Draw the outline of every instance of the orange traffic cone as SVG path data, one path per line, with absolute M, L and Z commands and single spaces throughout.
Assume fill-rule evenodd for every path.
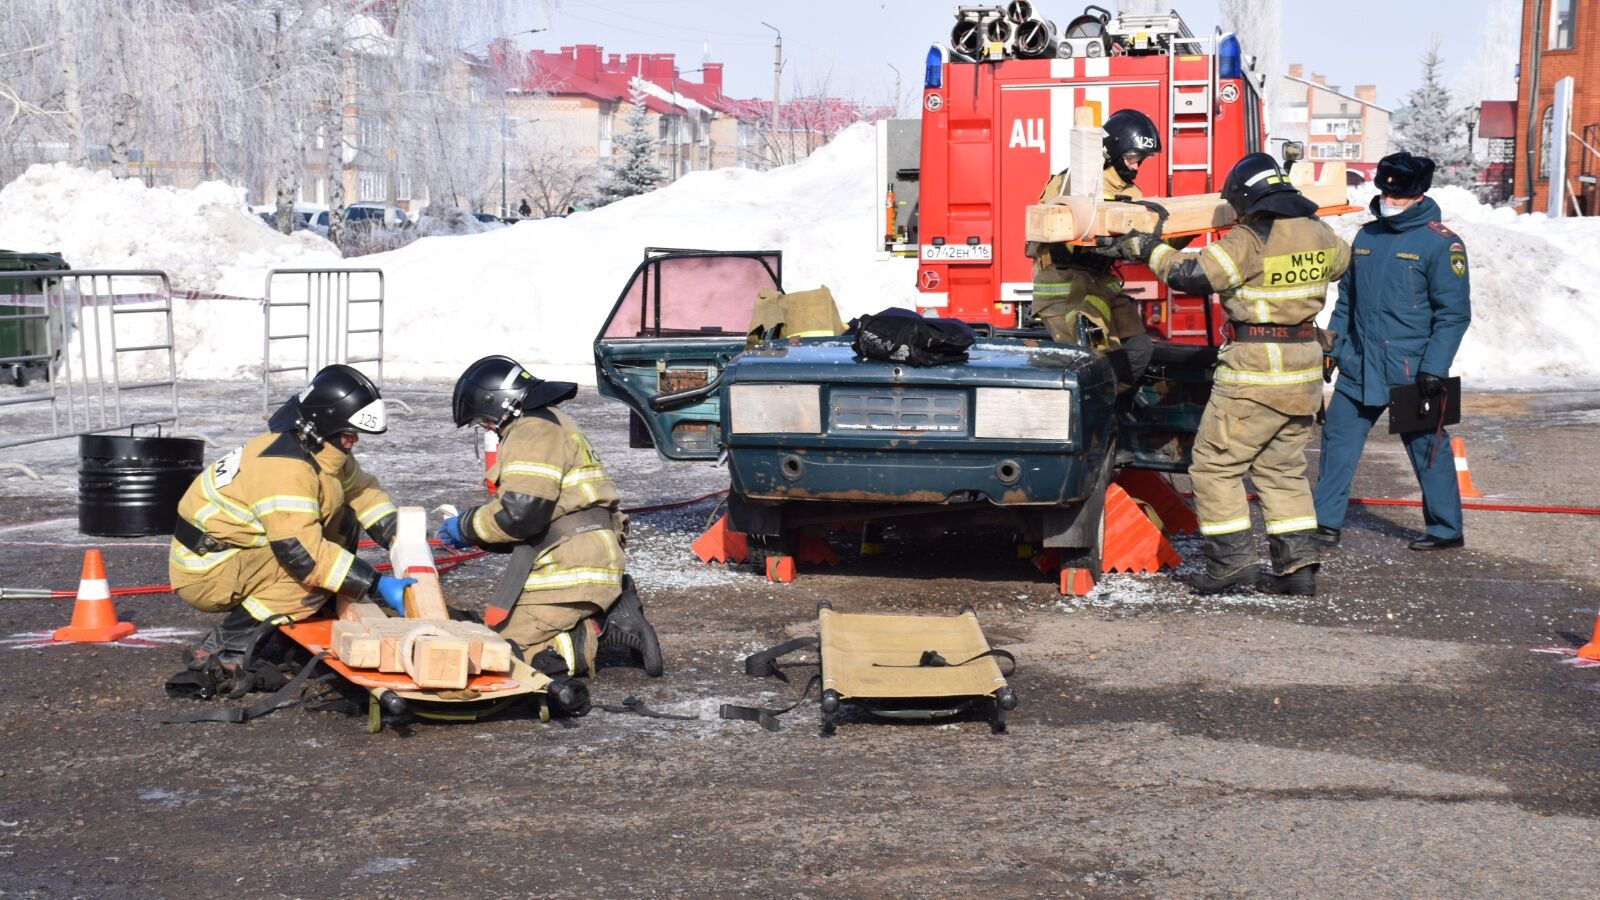
M 1460 498 L 1481 498 L 1485 496 L 1473 485 L 1464 448 L 1464 439 L 1458 436 L 1451 438 L 1451 447 L 1457 474 Z
M 58 642 L 110 642 L 135 634 L 135 628 L 131 623 L 118 621 L 110 594 L 101 551 L 97 548 L 86 550 L 80 583 L 70 624 L 55 631 L 51 639 Z
M 1600 661 L 1600 617 L 1597 617 L 1596 625 L 1590 641 L 1578 649 L 1575 655 L 1580 658 L 1591 660 Z

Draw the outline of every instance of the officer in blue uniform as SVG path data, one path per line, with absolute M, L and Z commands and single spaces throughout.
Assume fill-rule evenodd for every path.
M 1424 194 L 1431 185 L 1434 162 L 1402 151 L 1380 160 L 1374 181 L 1381 194 L 1370 205 L 1376 219 L 1362 227 L 1354 239 L 1351 265 L 1340 281 L 1338 299 L 1328 327 L 1337 335 L 1328 363 L 1338 368 L 1338 382 L 1325 413 L 1318 478 L 1314 493 L 1319 541 L 1337 545 L 1348 505 L 1350 487 L 1368 432 L 1387 407 L 1390 388 L 1415 383 L 1425 398 L 1438 398 L 1470 320 L 1470 284 L 1466 251 L 1462 239 L 1442 224 L 1440 206 Z M 1440 429 L 1401 435 L 1422 491 L 1426 533 L 1408 546 L 1413 550 L 1442 550 L 1463 546 L 1463 517 L 1449 434 Z

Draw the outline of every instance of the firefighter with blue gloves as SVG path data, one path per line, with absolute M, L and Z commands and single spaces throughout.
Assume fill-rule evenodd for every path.
M 1374 182 L 1380 193 L 1370 204 L 1375 220 L 1363 226 L 1353 241 L 1352 266 L 1339 283 L 1338 299 L 1328 329 L 1338 334 L 1329 363 L 1338 367 L 1338 381 L 1325 415 L 1315 496 L 1319 541 L 1337 545 L 1346 513 L 1351 483 L 1368 433 L 1388 404 L 1390 388 L 1415 383 L 1424 399 L 1433 400 L 1442 395 L 1446 376 L 1470 322 L 1470 283 L 1466 250 L 1460 237 L 1442 224 L 1440 206 L 1427 196 L 1435 166 L 1432 160 L 1401 151 L 1380 160 Z M 1426 532 L 1408 547 L 1420 551 L 1453 549 L 1464 545 L 1462 509 L 1449 435 L 1441 428 L 1401 435 L 1422 492 Z

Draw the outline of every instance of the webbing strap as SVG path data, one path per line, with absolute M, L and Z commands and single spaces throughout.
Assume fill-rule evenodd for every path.
M 1016 660 L 1013 654 L 1006 650 L 994 648 L 957 663 L 951 663 L 935 650 L 924 650 L 917 664 L 897 664 L 873 663 L 874 667 L 909 668 L 936 667 L 959 667 L 981 659 L 990 657 L 1008 660 L 1011 664 L 1011 668 L 1001 673 L 1003 677 L 1010 677 L 1016 670 Z
M 794 703 L 782 709 L 773 709 L 732 704 L 722 704 L 719 711 L 719 718 L 726 720 L 734 720 L 755 722 L 770 732 L 778 732 L 781 726 L 776 718 L 795 709 L 805 702 L 814 688 L 820 685 L 822 675 L 818 673 L 809 679 L 800 695 Z
M 284 686 L 264 699 L 252 705 L 210 710 L 161 720 L 163 724 L 180 724 L 206 722 L 218 722 L 238 724 L 263 716 L 292 703 L 317 664 L 329 655 L 328 651 L 322 651 L 313 656 Z
M 789 682 L 788 676 L 776 664 L 777 659 L 798 650 L 819 647 L 819 637 L 801 637 L 753 654 L 746 658 L 744 665 L 746 674 L 755 677 L 776 676 L 780 681 Z
M 617 713 L 628 713 L 650 718 L 684 721 L 695 721 L 699 719 L 699 715 L 688 715 L 664 713 L 650 708 L 643 700 L 633 695 L 628 695 L 617 705 L 602 705 L 600 708 L 608 712 Z

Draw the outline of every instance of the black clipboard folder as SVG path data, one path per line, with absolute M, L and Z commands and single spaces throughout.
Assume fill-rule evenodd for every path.
M 1389 396 L 1389 434 L 1406 434 L 1424 431 L 1433 431 L 1445 426 L 1457 424 L 1461 419 L 1461 377 L 1450 377 L 1444 380 L 1445 391 L 1431 402 L 1423 401 L 1419 388 L 1414 383 L 1391 388 Z

